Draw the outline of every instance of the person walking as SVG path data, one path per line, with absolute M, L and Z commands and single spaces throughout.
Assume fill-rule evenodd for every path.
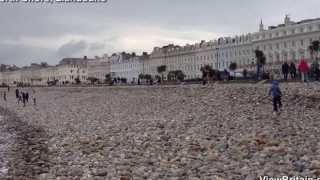
M 285 81 L 287 81 L 289 72 L 289 66 L 287 62 L 285 62 L 282 66 L 282 71 L 284 78 Z
M 24 101 L 22 99 L 22 93 L 21 91 L 18 95 L 17 103 L 20 104 L 20 102 Z
M 26 93 L 24 92 L 22 92 L 22 99 L 23 105 L 25 108 L 26 104 Z
M 16 97 L 17 100 L 19 97 L 19 90 L 18 87 L 15 91 Z
M 319 72 L 320 74 L 319 64 L 317 60 L 316 60 L 312 63 L 311 68 L 311 72 L 313 73 L 311 73 L 313 78 L 317 81 L 319 81 L 319 76 L 320 76 Z
M 275 80 L 272 83 L 272 85 L 269 91 L 269 96 L 270 94 L 273 98 L 273 113 L 276 114 L 280 111 L 281 111 L 282 105 L 281 99 L 282 95 L 282 94 L 281 90 L 279 86 L 279 82 Z
M 310 70 L 308 63 L 307 64 L 306 60 L 302 59 L 300 62 L 299 67 L 298 65 L 298 69 L 301 74 L 301 78 L 302 82 L 308 82 L 308 74 Z
M 292 80 L 296 78 L 296 66 L 294 62 L 291 62 L 291 63 L 289 68 L 290 76 Z
M 29 103 L 29 94 L 28 89 L 25 93 L 26 104 L 27 103 Z
M 3 93 L 3 99 L 6 103 L 7 99 L 7 95 L 5 91 Z
M 34 106 L 36 106 L 36 93 L 35 89 L 32 89 L 32 97 Z

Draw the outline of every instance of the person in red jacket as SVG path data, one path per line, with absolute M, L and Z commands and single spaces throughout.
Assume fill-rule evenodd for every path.
M 300 62 L 299 67 L 298 65 L 298 70 L 299 70 L 301 74 L 302 82 L 304 82 L 308 81 L 308 74 L 310 69 L 308 63 L 307 64 L 306 60 L 302 59 Z

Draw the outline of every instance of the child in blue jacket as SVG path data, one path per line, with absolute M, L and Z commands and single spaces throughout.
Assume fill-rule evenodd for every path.
M 277 113 L 282 106 L 282 104 L 281 100 L 282 94 L 281 90 L 279 86 L 279 82 L 275 80 L 272 83 L 272 85 L 270 89 L 269 94 L 270 95 L 273 97 L 273 109 L 274 113 Z

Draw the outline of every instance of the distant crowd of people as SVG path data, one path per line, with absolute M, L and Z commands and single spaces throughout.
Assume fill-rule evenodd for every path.
M 314 61 L 310 66 L 308 63 L 305 59 L 302 59 L 296 67 L 296 64 L 292 62 L 289 64 L 286 62 L 285 61 L 282 65 L 281 71 L 282 69 L 283 78 L 286 82 L 288 79 L 289 74 L 290 76 L 290 78 L 294 80 L 295 79 L 297 78 L 297 74 L 300 73 L 301 81 L 303 82 L 307 82 L 309 81 L 309 77 L 311 77 L 318 81 L 320 80 L 320 69 L 318 61 Z
M 23 103 L 24 108 L 29 102 L 30 97 L 31 98 L 33 102 L 33 105 L 36 105 L 36 92 L 33 88 L 31 89 L 18 89 L 18 87 L 15 91 L 15 93 L 17 101 L 18 104 Z

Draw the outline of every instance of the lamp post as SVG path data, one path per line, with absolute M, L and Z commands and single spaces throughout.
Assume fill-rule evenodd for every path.
M 220 69 L 219 56 L 219 48 L 214 49 L 216 50 L 216 56 L 217 64 L 216 62 L 217 66 L 218 71 Z

